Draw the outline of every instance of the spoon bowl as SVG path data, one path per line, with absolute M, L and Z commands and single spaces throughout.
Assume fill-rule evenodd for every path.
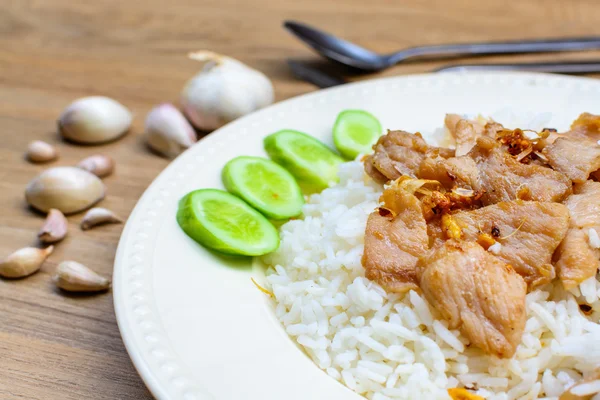
M 311 27 L 302 23 L 291 21 L 285 21 L 284 27 L 297 36 L 321 55 L 330 60 L 364 71 L 377 71 L 382 70 L 390 66 L 389 62 L 386 57 L 365 48 L 332 35 L 328 33 Z

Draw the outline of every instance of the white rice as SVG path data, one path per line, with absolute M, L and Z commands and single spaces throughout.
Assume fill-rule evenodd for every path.
M 488 399 L 557 399 L 564 390 L 600 366 L 600 282 L 594 277 L 571 292 L 566 292 L 558 282 L 527 294 L 527 309 L 528 319 L 522 340 L 513 359 L 496 359 L 468 346 L 468 340 L 456 330 L 451 330 L 422 296 L 413 291 L 403 297 L 387 293 L 378 285 L 365 278 L 361 260 L 367 215 L 376 207 L 382 188 L 371 181 L 364 173 L 361 162 L 349 162 L 341 166 L 339 184 L 310 197 L 304 208 L 304 219 L 290 221 L 281 227 L 281 245 L 278 251 L 264 258 L 268 265 L 267 280 L 275 296 L 277 316 L 292 339 L 296 341 L 321 369 L 356 392 L 370 399 L 448 399 L 447 388 L 458 387 L 476 388 L 476 393 Z M 580 310 L 578 304 L 584 302 L 592 306 L 592 315 L 587 317 Z M 580 390 L 593 391 L 600 387 L 596 380 Z
M 592 228 L 591 227 L 588 231 L 588 238 L 590 246 L 597 249 L 600 248 L 600 238 L 596 230 Z

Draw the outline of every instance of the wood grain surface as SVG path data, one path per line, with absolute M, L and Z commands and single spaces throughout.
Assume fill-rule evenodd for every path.
M 55 144 L 61 151 L 61 159 L 51 165 L 72 165 L 90 154 L 109 153 L 117 162 L 116 173 L 105 179 L 109 194 L 101 204 L 126 218 L 149 183 L 169 162 L 148 152 L 141 140 L 144 116 L 153 105 L 167 101 L 176 102 L 182 85 L 199 67 L 184 56 L 189 50 L 208 49 L 231 55 L 266 73 L 274 82 L 277 101 L 314 90 L 312 85 L 294 80 L 286 66 L 285 58 L 303 59 L 328 67 L 280 27 L 283 19 L 295 19 L 315 24 L 378 51 L 390 51 L 407 46 L 440 43 L 600 34 L 600 3 L 596 0 L 522 0 L 510 3 L 491 0 L 369 0 L 300 0 L 150 0 L 140 1 L 118 0 L 1 0 L 0 5 L 0 219 L 0 258 L 23 246 L 33 245 L 44 217 L 28 210 L 23 196 L 26 183 L 49 165 L 32 165 L 22 157 L 29 141 L 39 139 Z M 58 262 L 67 259 L 79 261 L 110 277 L 122 225 L 111 225 L 84 232 L 77 227 L 82 215 L 69 216 L 69 236 L 57 248 L 40 272 L 26 279 L 14 281 L 0 280 L 0 399 L 147 399 L 152 398 L 131 364 L 121 340 L 115 319 L 110 292 L 94 296 L 67 296 L 54 289 L 50 277 Z M 55 121 L 62 109 L 75 98 L 96 94 L 108 95 L 126 104 L 135 114 L 134 127 L 123 139 L 107 145 L 82 147 L 63 142 L 56 133 Z M 600 51 L 580 54 L 481 58 L 474 61 L 547 60 L 600 57 Z M 443 62 L 413 62 L 389 70 L 377 76 L 428 72 Z M 349 78 L 369 79 L 372 75 Z

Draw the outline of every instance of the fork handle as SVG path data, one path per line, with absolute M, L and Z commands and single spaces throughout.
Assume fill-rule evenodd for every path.
M 457 72 L 476 71 L 519 71 L 540 72 L 570 74 L 577 74 L 596 73 L 600 72 L 600 60 L 585 60 L 583 61 L 557 62 L 518 63 L 488 64 L 456 64 L 446 65 L 434 71 L 437 72 L 444 72 L 453 71 Z
M 407 49 L 390 56 L 393 59 L 402 60 L 410 57 L 421 56 L 429 56 L 434 57 L 438 56 L 461 55 L 483 55 L 504 54 L 527 53 L 556 52 L 579 51 L 583 50 L 600 49 L 600 36 L 592 36 L 588 37 L 583 37 L 563 39 L 547 39 L 531 40 L 459 44 L 436 45 L 415 47 Z

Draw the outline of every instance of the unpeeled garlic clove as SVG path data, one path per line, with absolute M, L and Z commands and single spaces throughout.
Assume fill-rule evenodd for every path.
M 58 120 L 58 127 L 60 132 L 63 137 L 74 142 L 88 144 L 95 144 L 107 142 L 115 139 L 123 135 L 129 130 L 132 120 L 132 114 L 127 108 L 118 102 L 110 98 L 102 96 L 92 96 L 76 100 L 65 109 Z
M 32 162 L 37 163 L 42 163 L 52 161 L 58 159 L 58 152 L 55 147 L 43 141 L 36 140 L 29 143 L 28 148 L 26 154 L 27 159 Z
M 44 249 L 40 249 L 31 247 L 26 247 L 18 250 L 7 257 L 0 263 L 0 275 L 6 278 L 20 278 L 28 276 L 39 270 L 46 259 L 52 252 L 55 246 L 50 245 Z
M 57 268 L 53 280 L 57 287 L 66 291 L 77 292 L 96 292 L 105 290 L 110 287 L 110 280 L 101 276 L 89 268 L 84 265 L 74 261 L 62 261 Z
M 114 160 L 110 157 L 105 155 L 93 155 L 82 160 L 77 166 L 77 167 L 85 170 L 101 178 L 110 175 L 114 170 L 115 164 Z
M 47 212 L 52 208 L 58 209 L 65 214 L 69 214 L 85 210 L 103 198 L 105 194 L 105 187 L 101 180 L 96 176 L 84 170 L 74 167 L 55 167 L 44 171 L 30 182 L 26 188 L 25 195 L 27 202 L 33 207 L 43 212 Z
M 81 222 L 81 229 L 86 230 L 90 229 L 95 226 L 103 224 L 116 223 L 122 223 L 122 219 L 117 216 L 111 211 L 105 208 L 101 208 L 93 208 L 88 211 L 83 218 Z
M 273 102 L 274 94 L 272 83 L 263 73 L 246 65 L 235 59 L 209 51 L 198 51 L 189 54 L 189 58 L 203 63 L 203 69 L 188 81 L 181 94 L 181 103 L 185 114 L 194 126 L 203 130 L 213 130 L 237 118 L 269 105 Z
M 146 119 L 145 128 L 145 139 L 148 146 L 155 151 L 162 155 L 173 158 L 192 145 L 197 141 L 195 131 L 179 110 L 171 104 L 166 103 L 155 107 L 151 110 Z
M 60 210 L 56 209 L 50 209 L 47 216 L 44 224 L 38 233 L 38 239 L 43 243 L 53 243 L 57 242 L 61 240 L 66 236 L 68 228 L 68 224 L 67 220 L 64 215 Z

